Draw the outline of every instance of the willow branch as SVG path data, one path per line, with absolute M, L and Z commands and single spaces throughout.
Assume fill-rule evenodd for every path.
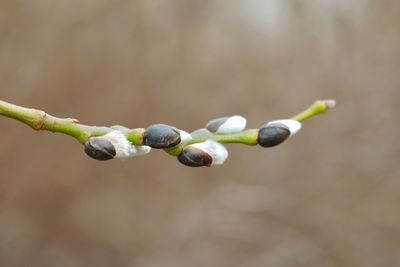
M 210 124 L 209 128 L 202 128 L 191 133 L 189 139 L 184 142 L 181 139 L 182 136 L 176 136 L 176 133 L 183 132 L 171 126 L 161 125 L 154 125 L 147 128 L 136 128 L 132 129 L 121 126 L 92 126 L 79 123 L 78 119 L 68 118 L 61 118 L 53 116 L 41 110 L 23 107 L 0 100 L 0 115 L 8 117 L 19 121 L 38 131 L 44 130 L 52 132 L 65 134 L 75 138 L 81 143 L 85 145 L 86 149 L 91 149 L 108 159 L 118 155 L 118 151 L 112 154 L 117 139 L 122 135 L 129 143 L 124 145 L 135 150 L 135 153 L 149 152 L 142 147 L 147 146 L 155 148 L 161 148 L 173 156 L 179 156 L 188 146 L 196 147 L 195 144 L 204 143 L 209 140 L 219 143 L 238 143 L 248 145 L 255 145 L 259 144 L 266 147 L 275 145 L 268 145 L 268 142 L 260 141 L 261 132 L 264 136 L 266 134 L 261 129 L 268 128 L 269 124 L 259 129 L 251 129 L 221 133 L 217 131 L 210 131 L 212 127 L 216 128 L 225 123 L 228 117 L 218 119 L 211 121 L 213 125 Z M 307 109 L 288 120 L 302 122 L 314 116 L 325 112 L 335 106 L 334 100 L 319 100 Z M 272 130 L 275 135 L 270 138 L 281 138 L 277 144 L 281 142 L 293 133 L 290 132 L 290 125 L 279 125 L 280 121 L 276 121 L 275 125 Z M 106 149 L 106 145 L 94 137 L 110 136 L 109 135 L 117 132 L 118 136 L 111 137 L 112 145 L 111 152 Z M 85 150 L 92 158 L 99 155 L 92 155 Z M 245 126 L 245 119 L 239 116 L 235 116 L 242 118 Z M 270 128 L 267 133 L 270 134 Z M 88 144 L 92 140 L 94 141 Z

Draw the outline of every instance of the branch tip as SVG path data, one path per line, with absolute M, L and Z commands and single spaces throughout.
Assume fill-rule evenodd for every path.
M 321 100 L 325 105 L 327 109 L 332 109 L 336 107 L 336 100 L 332 99 L 324 99 L 326 100 Z

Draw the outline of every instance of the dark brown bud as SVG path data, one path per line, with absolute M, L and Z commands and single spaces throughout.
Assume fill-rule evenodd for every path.
M 268 125 L 264 127 L 259 129 L 258 134 L 258 144 L 259 144 L 263 147 L 272 147 L 278 145 L 284 141 L 290 136 L 290 131 L 289 129 L 286 125 L 277 123 L 272 125 Z
M 174 127 L 168 125 L 162 124 L 155 124 L 148 127 L 145 131 L 143 136 L 143 140 L 144 144 L 153 148 L 169 148 L 178 145 L 181 141 L 180 131 Z
M 112 159 L 116 156 L 116 151 L 114 145 L 108 140 L 104 138 L 100 137 L 92 137 L 94 138 L 89 138 L 89 139 L 85 144 L 85 149 L 84 149 L 87 155 L 94 159 L 103 161 Z
M 194 167 L 200 167 L 205 166 L 209 167 L 212 163 L 213 159 L 212 159 L 211 155 L 200 149 L 192 146 L 187 146 L 189 147 L 184 148 L 180 155 L 179 153 L 178 159 L 181 163 L 187 166 Z

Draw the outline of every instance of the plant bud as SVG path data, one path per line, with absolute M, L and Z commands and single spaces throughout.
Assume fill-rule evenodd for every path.
M 284 141 L 290 136 L 298 132 L 301 128 L 301 123 L 297 121 L 293 120 L 278 120 L 269 122 L 266 126 L 259 129 L 258 136 L 258 142 L 261 146 L 266 147 L 272 147 L 280 144 Z
M 326 100 L 322 100 L 328 109 L 332 109 L 335 108 L 336 104 L 336 100 L 332 99 L 324 99 Z
M 198 148 L 188 146 L 190 147 L 185 148 L 178 157 L 179 162 L 187 166 L 193 167 L 210 166 L 211 166 L 212 162 L 212 158 L 209 154 L 202 150 Z
M 137 146 L 128 141 L 124 134 L 117 130 L 115 130 L 105 135 L 97 137 L 91 137 L 85 144 L 85 152 L 91 157 L 98 160 L 106 160 L 114 158 L 124 158 L 146 154 L 150 152 L 151 147 L 147 146 Z
M 246 120 L 245 118 L 241 116 L 236 115 L 234 116 L 217 118 L 209 121 L 206 125 L 207 130 L 208 130 L 213 133 L 222 134 L 238 133 L 244 130 L 246 126 Z
M 116 153 L 115 148 L 112 143 L 108 140 L 103 138 L 99 138 L 93 137 L 95 138 L 90 138 L 84 145 L 85 149 L 84 149 L 87 155 L 97 160 L 105 161 L 106 160 L 112 159 L 115 157 Z
M 173 147 L 177 145 L 186 143 L 192 139 L 192 137 L 189 133 L 171 126 L 163 124 L 155 124 L 148 127 L 145 131 L 143 135 L 143 143 L 149 146 L 156 148 L 168 148 Z
M 143 137 L 143 141 L 145 145 L 155 148 L 168 148 L 173 147 L 177 145 L 181 142 L 181 135 L 180 130 L 174 127 L 168 125 L 162 124 L 155 124 L 148 127 L 145 131 Z
M 263 147 L 272 147 L 278 145 L 287 139 L 290 135 L 290 131 L 284 125 L 278 126 L 280 125 L 272 125 L 270 126 L 266 126 L 262 128 L 259 129 L 258 136 L 258 143 Z
M 290 135 L 294 135 L 295 134 L 300 130 L 302 126 L 300 122 L 295 120 L 289 119 L 286 119 L 282 120 L 275 120 L 267 123 L 267 126 L 279 125 L 280 124 L 286 126 L 287 130 L 288 128 L 290 132 Z
M 221 144 L 212 140 L 208 140 L 201 143 L 196 143 L 185 147 L 181 153 L 178 157 L 179 162 L 187 166 L 194 167 L 208 166 L 217 165 L 222 165 L 228 156 L 228 152 L 225 147 Z

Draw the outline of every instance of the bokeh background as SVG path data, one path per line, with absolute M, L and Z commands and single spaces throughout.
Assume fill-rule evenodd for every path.
M 56 116 L 79 118 L 81 122 L 93 125 L 124 125 L 130 127 L 146 127 L 153 123 L 166 123 L 190 131 L 202 127 L 209 119 L 238 113 L 248 118 L 249 127 L 258 127 L 269 120 L 290 117 L 320 98 L 335 98 L 339 102 L 336 110 L 306 122 L 301 132 L 280 146 L 272 149 L 229 144 L 230 157 L 223 166 L 210 168 L 187 168 L 162 151 L 153 150 L 148 156 L 122 161 L 97 162 L 87 157 L 79 143 L 67 136 L 35 131 L 16 121 L 0 117 L 0 267 L 93 266 L 177 267 L 182 266 L 272 266 L 276 267 L 307 266 L 400 266 L 400 157 L 398 116 L 400 109 L 400 1 L 336 0 L 157 1 L 51 0 L 32 1 L 2 0 L 0 6 L 0 98 L 16 104 L 42 109 Z

